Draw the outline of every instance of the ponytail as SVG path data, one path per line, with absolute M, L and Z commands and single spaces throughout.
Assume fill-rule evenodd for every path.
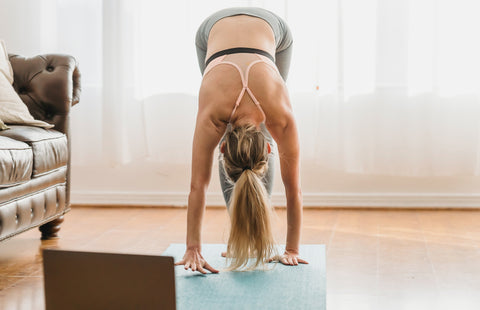
M 268 153 L 265 139 L 262 133 L 257 130 L 253 126 L 243 127 L 228 136 L 226 140 L 227 146 L 224 163 L 228 175 L 235 182 L 230 202 L 231 229 L 227 249 L 227 257 L 231 261 L 228 270 L 244 269 L 249 270 L 255 269 L 260 265 L 265 266 L 265 262 L 277 254 L 271 223 L 273 210 L 270 204 L 267 192 L 261 178 L 265 174 L 267 167 Z M 255 264 L 249 264 L 250 257 L 256 259 Z

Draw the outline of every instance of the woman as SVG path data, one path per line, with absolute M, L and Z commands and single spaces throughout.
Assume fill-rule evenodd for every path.
M 285 265 L 296 265 L 308 262 L 298 257 L 302 216 L 302 203 L 299 173 L 299 146 L 297 129 L 285 84 L 288 72 L 292 47 L 292 38 L 287 25 L 282 19 L 271 12 L 258 8 L 228 8 L 213 14 L 200 25 L 196 38 L 197 55 L 203 77 L 199 95 L 199 107 L 193 144 L 191 189 L 188 201 L 187 222 L 187 250 L 182 260 L 176 263 L 194 271 L 218 273 L 218 271 L 207 263 L 201 255 L 201 226 L 205 205 L 205 195 L 211 176 L 214 148 L 219 145 L 223 159 L 220 165 L 220 177 L 223 193 L 231 219 L 231 230 L 226 253 L 221 253 L 232 260 L 230 268 L 237 269 L 247 266 L 248 260 L 252 256 L 256 258 L 255 267 L 274 258 L 275 246 L 270 225 L 270 206 L 267 197 L 271 195 L 273 179 L 273 159 L 270 153 L 276 141 L 280 160 L 281 173 L 286 192 L 288 227 L 285 253 L 278 259 Z

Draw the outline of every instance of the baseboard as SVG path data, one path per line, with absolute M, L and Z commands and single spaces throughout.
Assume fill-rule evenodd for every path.
M 303 199 L 304 207 L 389 207 L 394 208 L 398 207 L 403 208 L 480 208 L 480 194 L 448 194 L 426 193 L 422 194 L 404 193 L 303 193 Z M 133 191 L 129 192 L 125 191 L 90 191 L 72 190 L 71 195 L 71 200 L 72 204 L 90 205 L 111 205 L 154 206 L 186 206 L 188 193 L 184 192 L 147 192 Z M 207 196 L 207 205 L 212 206 L 222 206 L 226 204 L 221 193 L 209 193 Z M 273 193 L 271 201 L 276 206 L 285 206 L 285 196 L 281 193 Z

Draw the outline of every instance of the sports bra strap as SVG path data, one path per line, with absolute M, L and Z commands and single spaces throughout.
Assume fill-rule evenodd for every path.
M 252 100 L 259 109 L 262 110 L 259 102 L 256 98 L 251 90 L 248 86 L 248 79 L 250 70 L 255 64 L 264 62 L 272 67 L 278 72 L 278 69 L 273 64 L 273 62 L 264 60 L 266 59 L 270 60 L 269 58 L 256 54 L 259 59 L 254 61 L 249 64 L 244 74 L 242 74 L 242 71 L 238 65 L 230 61 L 224 61 L 224 58 L 228 55 L 223 55 L 212 60 L 207 67 L 204 73 L 203 78 L 216 66 L 224 64 L 231 65 L 236 68 L 240 75 L 242 82 L 242 89 L 236 101 L 232 112 L 230 116 L 229 122 L 230 122 L 240 103 L 246 91 L 248 93 Z

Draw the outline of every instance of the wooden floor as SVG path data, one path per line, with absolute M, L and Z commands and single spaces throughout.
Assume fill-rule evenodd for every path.
M 389 309 L 480 309 L 480 211 L 356 210 L 339 210 L 305 209 L 302 236 L 302 244 L 327 244 L 327 306 L 329 310 L 342 309 Z M 41 262 L 41 249 L 51 247 L 136 253 L 160 254 L 172 243 L 185 243 L 186 209 L 180 208 L 87 208 L 75 207 L 65 218 L 60 239 L 40 242 L 38 230 L 32 230 L 0 243 L 0 310 L 43 309 L 43 285 Z M 228 214 L 224 208 L 208 208 L 204 220 L 203 243 L 225 243 L 228 235 Z M 277 209 L 277 226 L 275 232 L 277 239 L 283 243 L 285 239 L 286 217 L 285 209 Z

